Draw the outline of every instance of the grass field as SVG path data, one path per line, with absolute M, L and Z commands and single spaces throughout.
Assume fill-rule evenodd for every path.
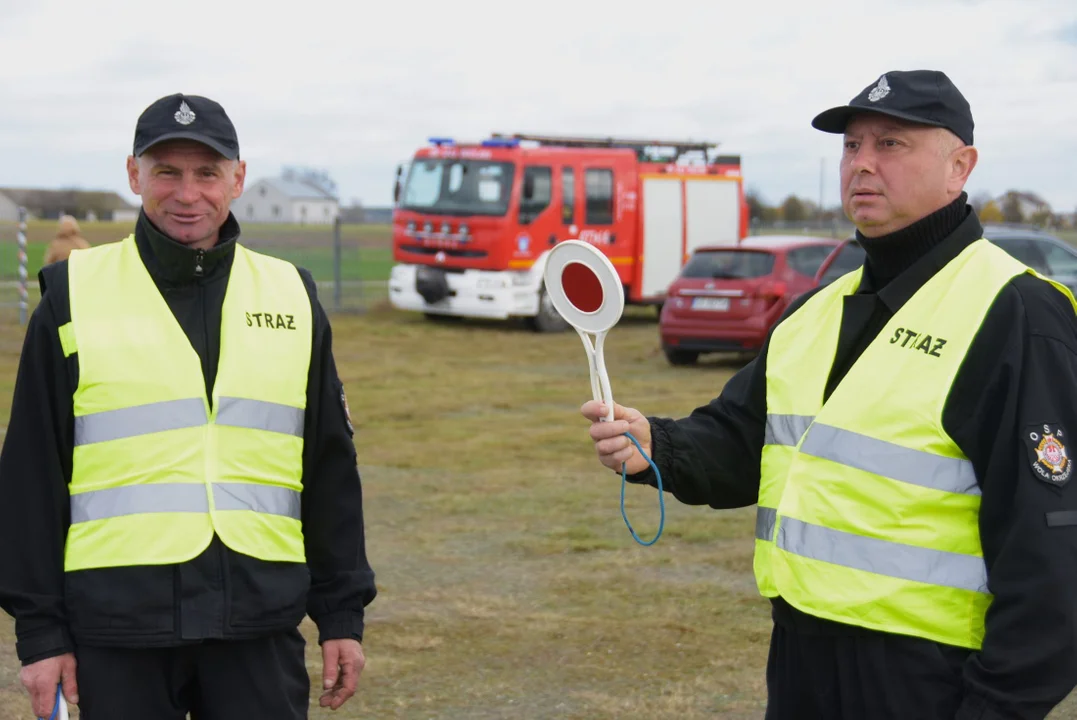
M 311 717 L 456 719 L 762 718 L 765 700 L 764 669 L 770 628 L 769 605 L 756 594 L 751 569 L 754 509 L 718 512 L 668 501 L 666 529 L 658 544 L 647 549 L 634 544 L 619 515 L 619 478 L 598 466 L 577 408 L 590 394 L 584 354 L 575 333 L 542 337 L 513 326 L 478 322 L 427 322 L 380 305 L 361 316 L 334 315 L 335 356 L 358 428 L 357 443 L 365 493 L 368 545 L 381 594 L 369 609 L 368 664 L 358 696 L 336 714 L 313 707 Z M 615 398 L 654 414 L 682 415 L 716 395 L 738 366 L 732 357 L 693 368 L 669 368 L 659 350 L 653 311 L 630 310 L 606 344 Z M 327 229 L 261 226 L 244 229 L 250 244 L 306 265 L 322 280 L 332 279 L 331 237 Z M 0 719 L 30 720 L 29 705 L 19 683 L 11 621 L 0 614 Z M 388 230 L 383 226 L 345 226 L 342 240 L 362 265 L 346 266 L 365 278 L 388 272 Z M 6 425 L 23 333 L 11 308 L 0 309 L 0 419 Z M 628 488 L 628 514 L 641 537 L 652 537 L 657 524 L 657 494 L 648 488 Z M 14 228 L 0 224 L 0 278 L 14 278 Z M 53 227 L 37 222 L 29 227 L 31 280 Z M 84 229 L 93 244 L 119 239 L 130 228 L 95 222 Z M 321 660 L 308 622 L 308 663 L 317 696 Z M 1077 699 L 1071 697 L 1051 718 L 1077 718 Z
M 277 224 L 244 225 L 242 239 L 250 247 L 290 261 L 311 271 L 317 281 L 328 282 L 334 280 L 334 253 L 331 227 Z M 340 277 L 345 280 L 385 281 L 393 263 L 391 249 L 391 228 L 387 225 L 344 225 L 341 234 L 341 260 Z M 28 273 L 31 285 L 35 284 L 45 250 L 56 228 L 56 223 L 49 221 L 28 222 L 27 237 Z M 18 278 L 16 228 L 14 224 L 0 222 L 0 281 L 12 281 Z M 82 224 L 83 234 L 92 245 L 120 240 L 131 231 L 131 223 L 94 222 Z M 821 234 L 826 236 L 845 237 L 850 233 L 843 229 L 837 231 L 806 228 L 787 230 L 760 228 L 752 231 L 759 234 Z M 1061 238 L 1077 246 L 1077 231 L 1056 231 Z
M 334 253 L 331 227 L 288 225 L 243 225 L 242 241 L 250 247 L 290 261 L 308 269 L 318 281 L 332 281 L 334 277 Z M 344 225 L 341 234 L 341 278 L 345 280 L 387 280 L 392 263 L 390 227 L 386 225 Z M 29 282 L 34 285 L 46 248 L 56 229 L 56 223 L 49 221 L 32 221 L 27 226 L 27 261 Z M 0 223 L 0 280 L 14 280 L 18 278 L 17 241 L 17 227 L 11 223 Z M 81 225 L 83 235 L 92 246 L 120 240 L 132 231 L 132 223 L 88 222 Z
M 364 315 L 334 317 L 335 353 L 358 430 L 356 437 L 365 496 L 368 546 L 380 593 L 370 608 L 365 648 L 369 659 L 359 695 L 336 714 L 313 707 L 310 717 L 452 719 L 763 718 L 765 698 L 764 672 L 770 627 L 769 605 L 756 594 L 751 568 L 754 509 L 719 512 L 669 501 L 664 536 L 649 549 L 634 544 L 618 513 L 619 477 L 599 467 L 577 409 L 590 393 L 584 353 L 574 332 L 548 337 L 493 322 L 431 323 L 381 307 Z M 649 413 L 682 415 L 717 394 L 739 364 L 731 358 L 691 368 L 669 368 L 659 351 L 653 313 L 630 311 L 606 343 L 614 397 Z M 10 619 L 0 615 L 0 719 L 19 720 L 31 717 L 18 677 Z M 7 418 L 22 334 L 10 310 L 0 311 L 0 417 Z M 641 538 L 653 537 L 658 516 L 655 490 L 629 487 L 628 514 Z M 316 689 L 320 680 L 320 659 L 309 622 L 308 666 Z M 1051 718 L 1077 718 L 1077 705 L 1070 702 Z
M 242 239 L 250 247 L 287 260 L 308 269 L 319 282 L 331 282 L 334 278 L 334 253 L 331 227 L 278 224 L 244 225 Z M 389 225 L 346 225 L 342 227 L 340 276 L 343 280 L 386 281 L 393 263 L 391 248 L 391 230 Z M 30 284 L 36 287 L 36 277 L 46 248 L 55 231 L 56 223 L 49 221 L 28 222 L 27 236 L 28 275 Z M 13 223 L 0 223 L 0 281 L 18 280 L 16 227 Z M 82 224 L 83 234 L 92 245 L 120 240 L 131 231 L 131 223 L 94 222 Z M 849 234 L 844 229 L 837 232 L 808 228 L 785 230 L 763 228 L 752 231 L 761 234 L 822 234 L 826 236 L 845 237 Z M 1056 235 L 1077 246 L 1077 231 L 1058 231 Z

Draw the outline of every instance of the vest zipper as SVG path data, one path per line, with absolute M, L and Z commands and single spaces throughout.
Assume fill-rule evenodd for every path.
M 194 273 L 196 277 L 202 277 L 203 273 L 203 266 L 204 250 L 198 248 L 196 256 L 196 262 L 195 266 Z

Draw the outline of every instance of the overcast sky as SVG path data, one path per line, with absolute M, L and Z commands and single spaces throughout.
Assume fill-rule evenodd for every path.
M 156 98 L 176 92 L 207 95 L 222 103 L 236 124 L 250 182 L 293 164 L 326 169 L 337 182 L 343 202 L 357 197 L 370 207 L 390 203 L 393 168 L 433 135 L 479 140 L 491 132 L 568 133 L 702 139 L 721 143 L 721 152 L 742 154 L 745 183 L 776 203 L 791 191 L 817 201 L 822 177 L 825 203 L 836 204 L 840 138 L 813 130 L 809 121 L 819 110 L 846 102 L 888 69 L 944 69 L 972 104 L 980 162 L 967 189 L 972 195 L 1015 188 L 1039 193 L 1060 212 L 1077 209 L 1077 7 L 1075 0 L 823 0 L 803 1 L 651 0 L 544 0 L 540 2 L 322 2 L 191 0 L 175 3 L 0 0 L 0 186 L 78 187 L 117 190 L 131 200 L 123 168 L 138 113 Z

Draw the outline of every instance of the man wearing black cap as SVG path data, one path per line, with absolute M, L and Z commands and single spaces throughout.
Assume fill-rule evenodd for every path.
M 1077 433 L 1077 315 L 1070 291 L 1035 274 L 988 241 L 962 190 L 977 161 L 970 106 L 943 72 L 886 72 L 850 102 L 816 116 L 814 128 L 844 136 L 841 170 L 842 203 L 868 258 L 863 267 L 796 300 L 773 330 L 761 354 L 730 380 L 719 397 L 680 420 L 645 416 L 635 409 L 617 406 L 613 423 L 598 422 L 606 410 L 596 401 L 581 407 L 601 462 L 636 483 L 657 484 L 649 466 L 623 433 L 629 430 L 658 465 L 666 488 L 683 503 L 724 508 L 757 506 L 753 570 L 759 591 L 772 602 L 774 624 L 767 671 L 768 719 L 895 718 L 987 720 L 1044 718 L 1077 683 L 1077 504 L 1070 433 Z
M 144 202 L 133 234 L 124 240 L 77 252 L 39 274 L 42 297 L 29 322 L 0 463 L 0 604 L 15 620 L 21 676 L 37 716 L 50 716 L 59 686 L 86 720 L 129 718 L 307 718 L 310 689 L 299 625 L 306 614 L 316 623 L 324 663 L 322 705 L 337 709 L 353 694 L 365 661 L 361 645 L 365 608 L 376 594 L 365 552 L 361 490 L 347 404 L 332 354 L 330 326 L 308 271 L 244 248 L 229 204 L 243 192 L 245 172 L 235 129 L 221 105 L 204 97 L 174 94 L 150 105 L 138 120 L 128 171 L 130 186 Z

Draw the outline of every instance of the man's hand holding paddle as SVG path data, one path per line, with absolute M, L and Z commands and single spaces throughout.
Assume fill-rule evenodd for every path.
M 605 466 L 619 473 L 622 468 L 622 463 L 626 463 L 626 474 L 634 474 L 647 470 L 650 465 L 624 433 L 631 432 L 648 456 L 652 455 L 650 426 L 648 420 L 637 410 L 614 403 L 614 420 L 609 422 L 601 421 L 607 415 L 607 409 L 603 401 L 591 400 L 582 405 L 581 412 L 584 417 L 591 421 L 590 434 L 595 446 L 600 462 Z

